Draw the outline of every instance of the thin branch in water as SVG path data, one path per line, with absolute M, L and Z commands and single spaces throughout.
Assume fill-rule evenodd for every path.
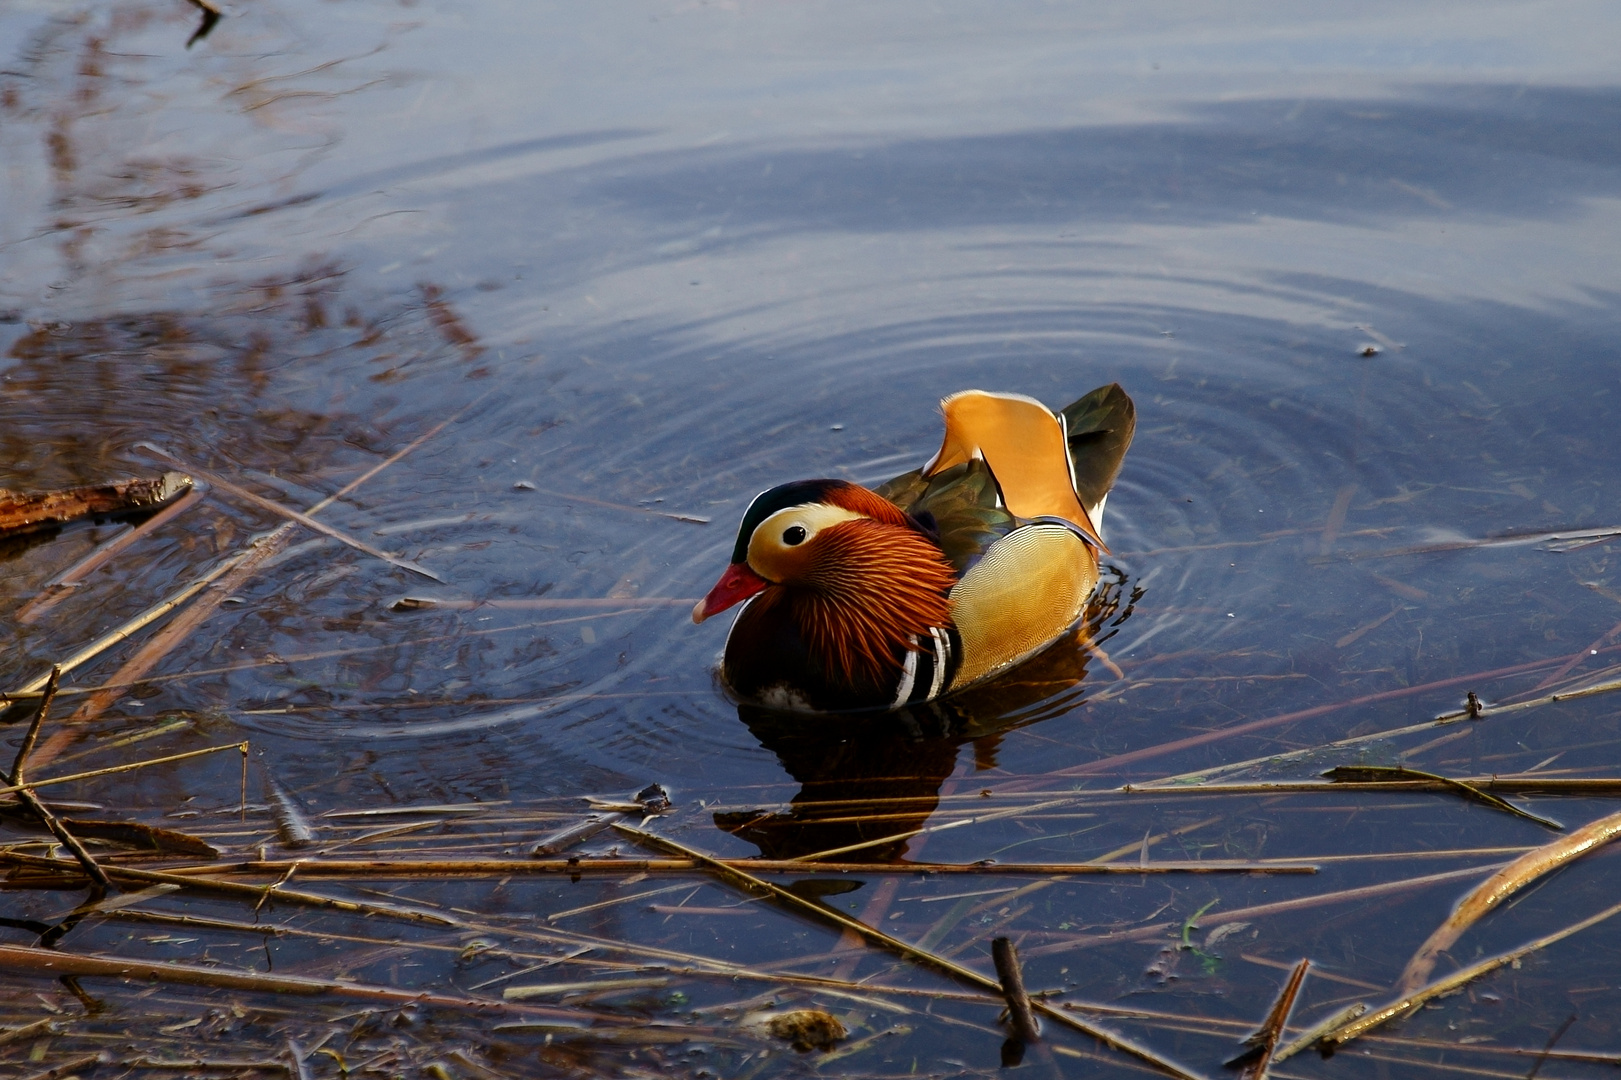
M 1339 766 L 1322 774 L 1336 784 L 1357 784 L 1392 780 L 1399 781 L 1409 778 L 1422 780 L 1443 790 L 1460 794 L 1467 799 L 1556 830 L 1561 830 L 1565 827 L 1557 822 L 1535 815 L 1467 782 L 1401 766 Z
M 1503 967 L 1621 913 L 1621 904 L 1617 904 L 1597 914 L 1554 933 L 1535 940 L 1510 952 L 1478 962 L 1427 985 L 1320 1037 L 1319 1042 L 1331 1051 L 1389 1021 L 1411 1013 L 1429 1001 L 1456 991 L 1475 979 Z
M 1240 1069 L 1240 1080 L 1265 1080 L 1272 1059 L 1310 965 L 1309 959 L 1302 959 L 1294 968 L 1261 1026 L 1244 1040 L 1248 1049 L 1226 1063 L 1227 1067 Z
M 1578 830 L 1523 855 L 1493 875 L 1460 901 L 1451 914 L 1427 939 L 1409 962 L 1397 984 L 1402 992 L 1413 992 L 1428 980 L 1441 953 L 1451 947 L 1467 929 L 1523 887 L 1585 854 L 1621 836 L 1621 812 L 1597 820 Z
M 327 536 L 366 554 L 397 567 L 442 583 L 446 580 L 432 571 L 401 557 L 387 553 L 345 532 L 298 511 L 258 494 L 216 474 L 183 462 L 171 454 L 149 443 L 140 443 L 138 447 L 190 471 L 211 485 L 259 508 Z
M 1040 1033 L 1031 1006 L 1031 1000 L 1026 990 L 1016 948 L 1009 938 L 1002 936 L 992 941 L 992 957 L 1004 997 L 1007 1003 L 1010 1023 L 1015 1038 L 1027 1044 L 1034 1044 L 1040 1040 Z
M 1423 684 L 1384 691 L 1259 719 L 1107 757 L 1045 774 L 1043 779 L 1078 777 L 1116 770 L 1130 764 L 1316 717 L 1349 708 L 1409 697 L 1457 686 L 1513 676 L 1537 670 L 1560 662 L 1564 657 L 1553 657 L 1492 670 L 1438 680 Z M 1020 790 L 1016 785 L 1002 785 L 1004 791 Z
M 1200 926 L 1211 929 L 1229 923 L 1334 904 L 1364 900 L 1477 876 L 1484 871 L 1500 868 L 1501 863 L 1485 867 L 1474 867 L 1292 899 L 1227 911 L 1219 916 L 1206 919 Z M 1171 920 L 1104 934 L 1078 935 L 1026 950 L 1026 956 L 1041 956 L 1069 952 L 1079 947 L 1128 941 L 1153 939 L 1180 927 L 1182 923 Z
M 0 794 L 11 794 L 25 789 L 30 790 L 132 771 L 157 765 L 182 761 L 223 751 L 235 749 L 245 753 L 249 743 L 241 742 L 210 747 L 167 756 L 40 780 L 29 781 L 25 784 L 0 786 Z
M 27 785 L 26 774 L 27 761 L 34 748 L 40 731 L 49 714 L 56 692 L 61 672 L 59 667 L 53 666 L 44 689 L 44 695 L 21 745 L 10 774 L 11 786 L 17 790 L 18 798 L 39 820 L 73 855 L 93 882 L 97 890 L 103 893 L 113 888 L 111 880 L 82 844 L 61 822 Z

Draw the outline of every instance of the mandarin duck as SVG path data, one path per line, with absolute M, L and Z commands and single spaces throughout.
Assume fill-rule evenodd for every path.
M 1039 401 L 1020 395 L 967 390 L 942 401 L 946 432 L 940 449 L 924 466 L 872 489 L 837 479 L 802 480 L 774 487 L 757 496 L 744 513 L 728 569 L 691 613 L 695 624 L 743 602 L 727 637 L 721 667 L 722 680 L 743 700 L 789 711 L 816 712 L 899 708 L 932 700 L 995 675 L 1044 649 L 1080 618 L 1097 583 L 1103 508 L 1135 429 L 1134 403 L 1116 383 L 1094 390 L 1056 415 Z

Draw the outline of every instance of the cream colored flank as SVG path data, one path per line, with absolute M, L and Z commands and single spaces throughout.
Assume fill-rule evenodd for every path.
M 1021 527 L 993 545 L 952 589 L 953 620 L 963 641 L 963 660 L 951 686 L 956 689 L 1023 660 L 1054 640 L 1081 616 L 1098 578 L 1096 559 L 1084 540 L 1063 525 L 1037 525 Z

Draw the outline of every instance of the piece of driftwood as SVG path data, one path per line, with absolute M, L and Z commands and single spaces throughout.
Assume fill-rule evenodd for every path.
M 192 478 L 180 472 L 168 472 L 157 478 L 130 480 L 37 493 L 22 493 L 0 489 L 0 535 L 24 532 L 66 523 L 84 517 L 154 510 L 189 491 L 193 485 Z

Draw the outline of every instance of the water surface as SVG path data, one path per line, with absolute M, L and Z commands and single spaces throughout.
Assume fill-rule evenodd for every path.
M 887 837 L 964 816 L 1304 749 L 1426 720 L 1475 693 L 1491 702 L 1613 678 L 1621 612 L 1614 544 L 1548 536 L 1621 524 L 1614 436 L 1621 96 L 1608 6 L 1363 5 L 1355 18 L 1313 18 L 1280 5 L 1047 7 L 651 4 L 613 8 L 277 0 L 236 10 L 188 50 L 195 12 L 180 3 L 1 10 L 0 487 L 40 489 L 160 470 L 145 442 L 292 506 L 310 507 L 442 423 L 447 426 L 322 514 L 325 521 L 440 574 L 438 584 L 303 531 L 127 691 L 82 711 L 58 758 L 100 764 L 242 740 L 336 840 L 363 834 L 327 811 L 484 803 L 485 813 L 345 850 L 520 856 L 591 796 L 665 784 L 677 806 L 657 827 L 706 852 L 787 857 Z M 737 709 L 713 679 L 726 620 L 691 627 L 686 610 L 723 569 L 743 507 L 763 487 L 813 475 L 876 483 L 925 461 L 939 440 L 938 398 L 969 386 L 1030 394 L 1056 407 L 1109 380 L 1136 398 L 1139 429 L 1104 525 L 1114 555 L 1087 630 L 1009 678 L 926 716 L 801 724 Z M 1335 857 L 1314 876 L 1072 878 L 990 903 L 1034 878 L 842 876 L 828 902 L 988 971 L 991 936 L 1018 938 L 1035 985 L 1096 1003 L 1202 1018 L 1204 1035 L 1127 1018 L 1119 1028 L 1209 1076 L 1261 1016 L 1295 960 L 1314 959 L 1296 1024 L 1378 996 L 1472 878 L 1219 924 L 1221 912 L 1495 862 L 1507 855 L 1424 856 L 1544 843 L 1547 829 L 1458 799 L 1349 793 L 1332 797 L 1150 797 L 1061 805 L 866 848 L 860 858 L 943 862 Z M 874 953 L 817 963 L 835 934 L 742 896 L 697 875 L 639 885 L 595 878 L 322 883 L 478 912 L 504 927 L 669 885 L 687 888 L 556 921 L 557 926 L 756 966 L 940 989 L 941 979 Z M 18 685 L 187 583 L 279 520 L 218 490 L 28 622 L 10 616 L 125 522 L 78 526 L 0 548 L 5 686 Z M 1289 1062 L 1296 1075 L 1422 1075 L 1472 1046 L 1470 1067 L 1531 1068 L 1479 1047 L 1542 1047 L 1572 1013 L 1560 1050 L 1615 1051 L 1614 929 L 1604 924 L 1390 1031 L 1414 1042 Z M 1375 740 L 1234 774 L 1296 780 L 1357 760 L 1459 774 L 1617 775 L 1617 712 L 1602 696 L 1417 736 Z M 956 1024 L 795 990 L 845 1017 L 855 1038 L 895 1030 L 842 1060 L 694 1038 L 637 1052 L 675 1075 L 990 1073 L 999 1063 L 994 1009 L 941 1002 Z M 534 964 L 499 952 L 404 952 L 320 937 L 181 934 L 107 918 L 74 929 L 62 949 L 324 973 L 452 994 Z M 235 854 L 277 845 L 264 807 L 237 821 L 238 760 L 226 754 L 62 792 L 117 815 L 206 832 Z M 167 990 L 153 1005 L 86 979 L 107 1010 L 77 1028 L 81 1042 L 164 1008 L 208 1037 L 374 1046 L 336 1006 L 292 1024 L 266 1000 Z M 1613 858 L 1598 854 L 1470 933 L 1458 965 L 1575 922 L 1614 898 Z M 510 1075 L 628 1071 L 622 1045 L 433 1015 L 445 1039 L 471 1039 Z M 696 979 L 608 995 L 593 1006 L 614 1015 L 714 1025 L 717 1009 L 773 988 Z M 61 893 L 11 890 L 4 940 L 72 906 Z M 1615 809 L 1603 798 L 1529 799 L 1533 810 L 1578 825 Z M 61 984 L 36 979 L 6 1009 L 24 1023 L 37 993 L 83 1017 Z M 364 937 L 373 924 L 281 908 L 278 921 Z M 151 910 L 243 918 L 232 901 L 163 899 Z M 127 646 L 70 673 L 75 688 L 114 679 Z M 431 1028 L 395 1037 L 415 1068 L 433 1060 Z M 885 819 L 847 821 L 850 806 L 897 808 Z M 556 970 L 595 978 L 600 952 Z

